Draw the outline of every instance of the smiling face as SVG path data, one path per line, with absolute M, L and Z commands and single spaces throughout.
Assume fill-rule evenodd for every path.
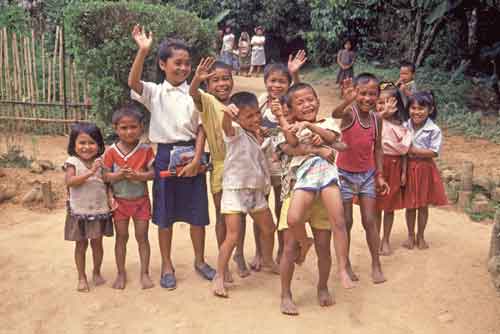
M 318 99 L 316 95 L 312 89 L 308 88 L 306 88 L 295 91 L 291 97 L 292 112 L 294 116 L 297 121 L 302 121 L 315 122 L 319 109 L 320 104 Z
M 285 95 L 290 85 L 287 75 L 279 71 L 271 72 L 265 81 L 265 84 L 268 95 L 273 99 L 278 99 Z
M 404 66 L 400 68 L 400 81 L 405 84 L 412 81 L 414 76 L 414 74 L 411 67 L 407 66 Z
M 128 116 L 124 116 L 113 126 L 120 140 L 124 143 L 128 145 L 133 145 L 137 144 L 143 131 L 143 127 L 140 121 L 133 117 Z
M 416 102 L 415 102 L 411 104 L 409 109 L 410 117 L 414 126 L 418 128 L 424 125 L 427 119 L 432 112 L 431 108 L 428 106 L 421 105 Z
M 262 121 L 261 117 L 261 113 L 259 112 L 258 107 L 252 106 L 244 106 L 239 109 L 238 118 L 238 122 L 242 128 L 253 133 L 257 133 L 260 129 L 261 121 Z
M 355 88 L 357 93 L 356 100 L 356 104 L 361 112 L 368 112 L 376 107 L 377 101 L 379 97 L 379 92 L 380 94 L 378 83 L 371 80 L 365 83 L 359 83 Z
M 218 68 L 212 71 L 216 73 L 208 80 L 207 85 L 207 92 L 214 96 L 221 102 L 225 104 L 228 102 L 233 88 L 233 80 L 231 70 L 224 68 Z
M 75 152 L 78 157 L 83 161 L 91 161 L 97 157 L 99 148 L 97 142 L 90 136 L 84 132 L 80 132 L 77 137 L 75 141 Z
M 183 83 L 188 77 L 191 72 L 191 58 L 189 52 L 185 50 L 180 49 L 172 50 L 172 56 L 163 61 L 164 60 L 159 60 L 159 65 L 161 69 L 164 73 L 167 81 L 174 86 L 177 86 Z

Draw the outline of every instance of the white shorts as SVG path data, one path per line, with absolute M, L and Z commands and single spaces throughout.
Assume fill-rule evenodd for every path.
M 227 214 L 252 213 L 263 210 L 268 209 L 268 202 L 266 198 L 266 194 L 263 190 L 259 189 L 240 189 L 236 190 L 223 190 L 222 194 L 221 205 L 221 214 Z

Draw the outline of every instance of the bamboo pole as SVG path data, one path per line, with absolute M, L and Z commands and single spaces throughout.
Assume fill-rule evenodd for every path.
M 31 41 L 32 59 L 33 77 L 34 91 L 34 95 L 35 101 L 38 101 L 39 97 L 38 78 L 38 74 L 36 60 L 36 42 L 35 33 L 33 29 L 31 31 Z
M 3 28 L 3 38 L 4 50 L 5 70 L 6 70 L 5 74 L 5 78 L 7 86 L 6 96 L 8 99 L 11 98 L 12 89 L 12 82 L 10 79 L 10 70 L 9 55 L 8 40 L 8 36 L 6 28 Z
M 78 103 L 78 105 L 81 101 L 80 95 L 80 91 L 79 84 L 80 86 L 80 81 L 78 77 L 78 74 L 76 62 L 73 62 L 73 67 L 75 82 L 75 98 L 74 103 Z M 77 112 L 75 116 L 76 119 L 80 119 L 81 117 L 81 109 L 79 108 L 76 109 Z
M 21 80 L 20 71 L 19 55 L 17 43 L 17 38 L 15 33 L 13 33 L 12 47 L 13 51 L 14 76 L 14 85 L 15 83 L 14 92 L 14 97 L 15 99 L 19 99 L 22 94 L 22 90 L 20 80 Z
M 3 37 L 3 31 L 0 30 L 0 98 L 4 98 L 6 93 L 6 91 L 5 93 L 6 88 L 4 88 L 4 82 L 7 83 L 4 79 L 4 51 L 3 46 L 4 48 Z
M 52 94 L 49 102 L 55 101 L 56 97 L 56 79 L 55 72 L 56 74 L 57 57 L 57 53 L 59 42 L 58 43 L 59 37 L 59 26 L 57 26 L 56 29 L 55 41 L 54 46 L 53 56 L 52 69 Z
M 86 77 L 84 80 L 83 86 L 84 94 L 83 92 L 84 103 L 87 107 L 85 107 L 84 112 L 84 119 L 88 119 L 88 110 L 89 110 L 88 106 L 90 105 L 90 100 L 88 95 L 89 89 L 88 83 Z
M 90 120 L 65 119 L 53 118 L 46 118 L 26 117 L 21 117 L 1 116 L 0 114 L 0 120 L 16 120 L 29 121 L 36 122 L 57 123 L 71 123 L 86 122 L 90 122 Z
M 52 63 L 50 60 L 46 63 L 48 63 L 48 67 L 47 70 L 48 74 L 47 87 L 47 91 L 46 102 L 50 103 L 51 101 L 52 103 L 51 99 L 52 89 L 51 91 L 52 85 Z
M 44 102 L 46 99 L 46 75 L 45 56 L 45 35 L 46 34 L 42 33 L 41 40 L 41 57 L 42 77 L 42 95 L 41 97 Z

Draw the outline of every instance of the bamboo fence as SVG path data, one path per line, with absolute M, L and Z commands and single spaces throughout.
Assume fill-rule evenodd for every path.
M 88 94 L 88 85 L 74 61 L 64 53 L 64 30 L 57 26 L 53 43 L 49 43 L 44 33 L 36 33 L 33 29 L 29 35 L 22 35 L 10 32 L 5 28 L 0 28 L 0 129 L 5 133 L 63 134 L 68 133 L 70 123 L 89 121 L 90 100 Z

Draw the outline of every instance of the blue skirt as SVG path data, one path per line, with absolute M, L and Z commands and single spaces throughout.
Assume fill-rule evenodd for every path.
M 168 169 L 170 158 L 170 152 L 174 146 L 194 146 L 194 141 L 192 142 L 184 142 L 172 144 L 158 144 L 158 148 L 154 163 L 155 175 L 153 186 L 153 216 L 152 221 L 160 228 L 168 228 L 178 221 L 186 222 L 192 225 L 201 226 L 209 225 L 208 201 L 206 179 L 206 174 L 200 174 L 194 177 L 177 177 L 159 178 L 160 171 Z

